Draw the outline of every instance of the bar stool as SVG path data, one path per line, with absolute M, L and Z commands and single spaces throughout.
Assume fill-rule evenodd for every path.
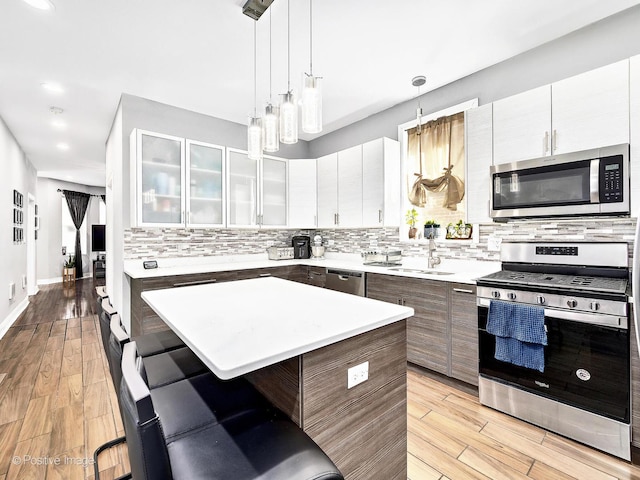
M 225 401 L 225 395 L 219 394 L 203 400 L 202 396 L 189 397 L 189 392 L 193 391 L 191 378 L 151 390 L 140 371 L 140 359 L 136 351 L 136 344 L 132 341 L 124 346 L 122 361 L 122 379 L 120 399 L 132 473 L 136 480 L 205 479 L 218 480 L 319 480 L 343 480 L 343 477 L 330 459 L 297 425 L 262 399 L 241 409 L 232 409 L 224 413 L 219 403 Z M 225 389 L 227 382 L 218 380 L 213 388 Z M 174 390 L 174 395 L 161 396 L 167 390 Z M 198 410 L 197 415 L 183 415 Z

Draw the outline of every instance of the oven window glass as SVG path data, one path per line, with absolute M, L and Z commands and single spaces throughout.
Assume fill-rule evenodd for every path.
M 590 161 L 582 161 L 565 164 L 527 169 L 495 174 L 493 178 L 493 201 L 494 209 L 521 208 L 528 208 L 548 206 L 586 204 L 590 203 Z
M 495 337 L 486 332 L 487 308 L 479 306 L 479 352 L 480 374 L 486 377 L 511 384 L 521 389 L 608 417 L 624 422 L 628 422 L 630 413 L 630 398 L 629 339 L 628 330 L 607 327 L 549 317 L 545 317 L 545 323 L 547 327 L 548 345 L 545 349 L 545 369 L 544 373 L 510 364 L 495 359 Z

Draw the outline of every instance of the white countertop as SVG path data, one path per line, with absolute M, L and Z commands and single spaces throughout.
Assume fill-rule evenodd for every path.
M 414 309 L 272 277 L 142 292 L 142 297 L 220 379 L 229 379 L 412 316 Z
M 394 271 L 388 267 L 380 267 L 363 265 L 361 255 L 353 254 L 326 253 L 326 258 L 321 260 L 313 259 L 282 260 L 277 261 L 269 260 L 266 254 L 208 257 L 157 258 L 158 268 L 146 270 L 142 267 L 143 259 L 125 260 L 124 265 L 124 271 L 130 278 L 151 278 L 167 276 L 275 267 L 291 265 L 308 265 L 323 268 L 332 268 L 362 271 L 366 272 L 460 283 L 474 284 L 476 278 L 501 270 L 501 263 L 493 261 L 461 260 L 455 259 L 442 259 L 442 263 L 432 270 L 443 272 L 448 272 L 452 274 L 444 275 Z M 427 270 L 427 257 L 403 257 L 402 268 L 417 268 Z

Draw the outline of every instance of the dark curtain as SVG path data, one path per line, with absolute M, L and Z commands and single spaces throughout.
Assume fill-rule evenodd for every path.
M 82 278 L 83 272 L 80 236 L 80 232 L 79 230 L 83 222 L 91 195 L 85 193 L 63 190 L 64 195 L 67 203 L 72 220 L 76 229 L 75 258 L 76 278 Z

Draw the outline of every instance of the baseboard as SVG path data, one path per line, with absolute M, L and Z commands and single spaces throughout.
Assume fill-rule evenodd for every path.
M 9 315 L 0 323 L 0 339 L 4 336 L 9 329 L 26 309 L 29 303 L 28 297 L 25 297 Z
M 61 283 L 62 281 L 62 276 L 48 279 L 38 279 L 37 284 L 38 285 L 47 285 L 55 283 Z

